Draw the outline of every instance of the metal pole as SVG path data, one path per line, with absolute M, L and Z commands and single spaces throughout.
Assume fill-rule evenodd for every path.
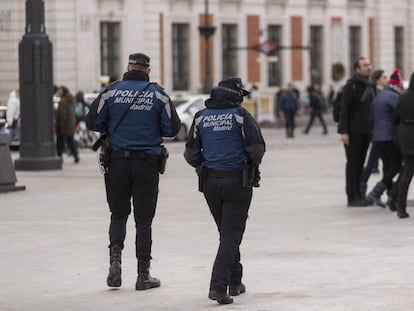
M 204 34 L 205 42 L 205 74 L 203 92 L 204 94 L 208 94 L 212 88 L 212 84 L 210 74 L 210 70 L 209 65 L 210 67 L 209 50 L 209 35 L 206 30 L 205 36 Z M 208 29 L 209 25 L 208 17 L 208 0 L 205 0 L 205 29 Z

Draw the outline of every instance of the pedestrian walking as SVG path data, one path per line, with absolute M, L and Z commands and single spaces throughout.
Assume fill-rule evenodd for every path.
M 315 118 L 318 118 L 320 122 L 323 129 L 322 135 L 326 135 L 328 133 L 326 124 L 323 117 L 323 109 L 322 100 L 319 94 L 318 94 L 313 86 L 309 86 L 307 89 L 309 100 L 309 106 L 311 110 L 310 113 L 310 118 L 306 127 L 303 131 L 304 134 L 308 134 L 311 128 Z
M 372 173 L 379 173 L 378 164 L 379 166 L 379 155 L 376 143 L 371 141 L 370 145 L 369 150 L 368 158 L 364 167 L 362 176 L 361 180 L 360 191 L 362 197 L 366 197 L 367 186 L 368 180 Z M 378 69 L 372 73 L 371 78 L 372 82 L 375 84 L 376 90 L 376 97 L 381 92 L 388 83 L 388 77 L 384 70 Z
M 369 80 L 372 70 L 372 65 L 368 59 L 364 57 L 360 57 L 355 61 L 354 66 L 355 72 L 342 89 L 342 97 L 340 109 L 340 116 L 338 126 L 338 132 L 344 145 L 346 157 L 346 190 L 348 207 L 361 207 L 369 205 L 360 194 L 360 187 L 365 159 L 371 138 L 371 103 L 375 95 L 375 90 L 373 85 Z
M 395 204 L 397 197 L 398 185 L 393 182 L 393 178 L 401 171 L 401 154 L 398 146 L 394 143 L 395 127 L 394 116 L 400 92 L 403 88 L 403 80 L 399 69 L 395 69 L 391 75 L 387 85 L 374 99 L 372 103 L 372 121 L 373 125 L 372 136 L 372 142 L 377 146 L 379 155 L 383 164 L 383 174 L 382 178 L 367 195 L 366 199 L 370 204 L 374 203 L 385 208 L 387 206 L 381 200 L 381 196 L 386 189 L 388 196 L 388 204 L 391 210 L 395 212 Z
M 144 290 L 160 286 L 160 280 L 149 274 L 152 243 L 152 223 L 155 213 L 158 194 L 159 174 L 163 172 L 167 155 L 165 149 L 161 145 L 164 137 L 173 137 L 178 133 L 180 126 L 180 120 L 168 95 L 164 89 L 155 83 L 149 83 L 150 59 L 146 54 L 138 53 L 129 55 L 127 71 L 121 80 L 108 85 L 99 95 L 92 104 L 86 120 L 88 129 L 106 134 L 107 140 L 104 146 L 109 144 L 108 151 L 103 156 L 103 163 L 105 171 L 105 182 L 108 204 L 111 213 L 109 231 L 110 266 L 107 281 L 108 287 L 120 287 L 122 283 L 121 276 L 121 253 L 124 247 L 126 232 L 127 219 L 131 211 L 131 198 L 132 200 L 136 231 L 135 236 L 135 242 L 138 276 L 135 286 L 136 290 Z
M 11 92 L 10 92 L 7 103 L 6 119 L 9 132 L 9 142 L 10 146 L 14 140 L 20 140 L 20 90 L 21 89 L 17 88 Z
M 299 99 L 298 90 L 294 87 L 293 83 L 289 83 L 286 90 L 281 93 L 278 104 L 278 110 L 282 112 L 285 120 L 286 136 L 288 138 L 294 138 L 295 124 L 295 117 L 297 112 L 299 108 Z
M 228 304 L 233 302 L 232 296 L 236 296 L 245 292 L 246 288 L 242 281 L 243 268 L 240 262 L 240 246 L 245 228 L 252 196 L 252 187 L 258 186 L 259 174 L 258 168 L 265 151 L 265 143 L 258 125 L 251 115 L 241 105 L 244 97 L 250 93 L 244 89 L 240 78 L 230 77 L 220 81 L 217 87 L 213 88 L 210 95 L 205 104 L 206 108 L 196 113 L 188 136 L 184 155 L 187 162 L 197 169 L 199 177 L 199 190 L 203 193 L 218 229 L 220 237 L 220 242 L 211 275 L 209 298 L 216 301 L 220 304 Z
M 408 190 L 414 173 L 414 73 L 411 74 L 409 86 L 407 91 L 401 94 L 396 110 L 395 118 L 396 122 L 399 126 L 398 131 L 398 139 L 403 160 L 403 168 L 400 174 L 399 186 L 397 202 L 397 215 L 401 218 L 407 218 L 409 215 L 406 210 Z
M 60 86 L 57 91 L 57 96 L 60 98 L 57 110 L 56 119 L 56 141 L 57 155 L 61 158 L 65 149 L 66 144 L 71 154 L 74 158 L 74 162 L 78 163 L 80 159 L 79 156 L 77 147 L 74 140 L 74 136 L 76 127 L 75 100 L 69 90 L 66 86 Z

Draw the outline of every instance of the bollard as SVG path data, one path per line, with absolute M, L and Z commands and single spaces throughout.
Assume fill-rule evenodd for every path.
M 5 192 L 16 191 L 21 190 L 25 190 L 25 186 L 16 186 L 15 184 L 17 180 L 13 164 L 9 147 L 9 135 L 6 133 L 2 133 L 0 136 L 0 193 Z

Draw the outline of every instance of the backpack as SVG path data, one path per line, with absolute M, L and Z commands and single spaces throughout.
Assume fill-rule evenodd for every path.
M 343 89 L 345 85 L 337 92 L 337 94 L 335 98 L 332 103 L 333 109 L 332 111 L 333 115 L 333 119 L 337 124 L 340 120 L 340 114 L 342 102 L 342 95 Z M 351 85 L 352 83 L 352 89 L 355 90 L 356 88 L 355 84 L 352 80 L 348 80 L 346 84 L 350 83 Z
M 342 90 L 339 90 L 335 98 L 332 103 L 333 109 L 332 111 L 333 115 L 333 120 L 338 123 L 340 119 L 340 111 L 342 99 Z

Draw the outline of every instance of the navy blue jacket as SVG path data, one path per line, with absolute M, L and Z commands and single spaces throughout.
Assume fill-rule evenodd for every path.
M 147 74 L 141 71 L 129 71 L 124 74 L 123 80 L 109 85 L 95 100 L 92 104 L 86 119 L 87 127 L 91 130 L 109 134 L 111 146 L 112 150 L 134 150 L 143 151 L 155 155 L 160 155 L 160 145 L 163 141 L 162 137 L 173 137 L 178 133 L 180 126 L 180 120 L 172 103 L 169 97 L 162 87 L 152 82 L 143 93 L 136 98 L 136 96 L 149 82 L 149 78 Z M 115 131 L 114 130 L 116 124 L 128 108 L 129 110 Z
M 387 85 L 384 89 L 377 94 L 372 103 L 372 123 L 373 121 L 372 140 L 373 142 L 377 142 L 392 141 L 394 137 L 395 126 L 394 123 L 394 116 L 399 96 L 398 92 L 392 88 Z
M 296 112 L 299 108 L 299 99 L 297 94 L 293 91 L 283 91 L 280 96 L 278 107 L 279 110 L 285 112 L 285 111 Z
M 211 92 L 211 96 L 206 102 L 206 108 L 196 113 L 187 140 L 184 156 L 187 162 L 194 167 L 202 166 L 210 169 L 223 170 L 239 170 L 243 169 L 245 159 L 254 165 L 259 165 L 265 151 L 265 143 L 260 129 L 256 122 L 249 112 L 240 106 L 242 99 L 239 93 L 230 89 L 221 87 L 216 87 Z

